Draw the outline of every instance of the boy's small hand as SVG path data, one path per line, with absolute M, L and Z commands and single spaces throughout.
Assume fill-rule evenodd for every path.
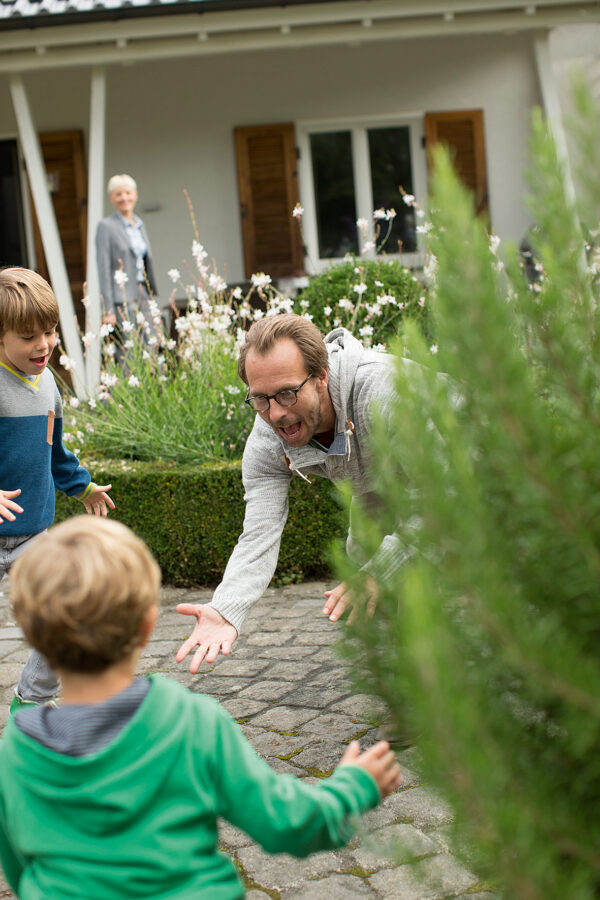
M 220 651 L 223 655 L 228 655 L 234 642 L 237 638 L 237 629 L 232 625 L 213 607 L 209 604 L 195 604 L 183 603 L 176 607 L 177 612 L 186 615 L 195 615 L 197 620 L 191 635 L 181 646 L 176 655 L 176 661 L 180 662 L 196 647 L 189 669 L 192 674 L 197 673 L 204 658 L 208 664 L 215 661 Z
M 90 514 L 106 517 L 108 513 L 107 507 L 113 510 L 115 509 L 115 504 L 107 493 L 112 487 L 112 485 L 96 486 L 92 492 L 82 501 L 89 515 Z
M 348 747 L 339 763 L 340 766 L 352 764 L 362 767 L 373 777 L 377 784 L 383 799 L 395 790 L 402 782 L 401 770 L 389 745 L 386 741 L 380 741 L 361 754 L 359 742 L 354 740 Z
M 23 508 L 14 502 L 12 498 L 19 496 L 21 492 L 21 489 L 10 491 L 4 491 L 0 490 L 0 526 L 5 519 L 9 521 L 15 521 L 15 516 L 12 511 L 19 513 L 23 513 Z

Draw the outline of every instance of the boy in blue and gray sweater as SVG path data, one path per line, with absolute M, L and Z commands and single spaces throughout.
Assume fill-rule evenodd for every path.
M 112 485 L 97 486 L 74 454 L 67 450 L 62 439 L 62 403 L 54 378 L 47 365 L 58 339 L 56 329 L 59 318 L 58 304 L 49 284 L 35 272 L 24 268 L 13 267 L 0 270 L 0 579 L 31 542 L 53 523 L 55 508 L 55 488 L 82 501 L 89 514 L 107 516 L 107 507 L 115 509 L 108 492 Z M 33 650 L 20 677 L 10 710 L 52 701 L 60 689 L 58 679 L 41 654 Z

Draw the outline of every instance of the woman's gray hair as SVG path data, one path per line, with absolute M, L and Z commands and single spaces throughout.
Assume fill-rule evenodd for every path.
M 116 190 L 126 185 L 137 191 L 137 185 L 134 179 L 129 174 L 118 174 L 113 176 L 108 180 L 107 191 L 109 196 Z

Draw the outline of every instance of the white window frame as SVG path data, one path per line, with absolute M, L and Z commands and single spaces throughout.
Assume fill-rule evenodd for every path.
M 311 134 L 322 132 L 350 131 L 351 140 L 356 209 L 357 218 L 364 218 L 370 223 L 366 238 L 372 242 L 374 236 L 373 203 L 367 130 L 380 127 L 408 127 L 414 192 L 417 201 L 422 204 L 426 196 L 427 186 L 426 154 L 423 146 L 424 124 L 422 111 L 401 114 L 386 116 L 334 119 L 303 120 L 296 123 L 296 132 L 300 157 L 298 166 L 300 199 L 304 212 L 302 223 L 305 246 L 305 271 L 310 274 L 316 274 L 331 264 L 343 262 L 343 258 L 319 258 L 319 252 L 314 183 L 310 143 Z M 408 267 L 414 269 L 423 268 L 424 250 L 422 238 L 417 234 L 417 250 L 409 253 L 384 253 L 389 258 L 398 260 Z M 357 227 L 359 251 L 365 258 L 373 257 L 373 251 L 362 252 L 362 235 Z M 398 194 L 398 206 L 403 201 Z

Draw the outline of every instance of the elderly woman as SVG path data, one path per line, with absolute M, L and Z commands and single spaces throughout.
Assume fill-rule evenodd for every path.
M 147 300 L 151 294 L 156 300 L 156 286 L 153 269 L 150 244 L 143 221 L 133 212 L 138 198 L 136 182 L 130 175 L 121 174 L 113 176 L 109 181 L 107 188 L 110 201 L 117 211 L 98 223 L 96 234 L 96 247 L 100 289 L 104 312 L 104 322 L 119 326 L 120 321 L 126 318 L 135 321 L 136 312 L 141 311 L 149 321 Z

